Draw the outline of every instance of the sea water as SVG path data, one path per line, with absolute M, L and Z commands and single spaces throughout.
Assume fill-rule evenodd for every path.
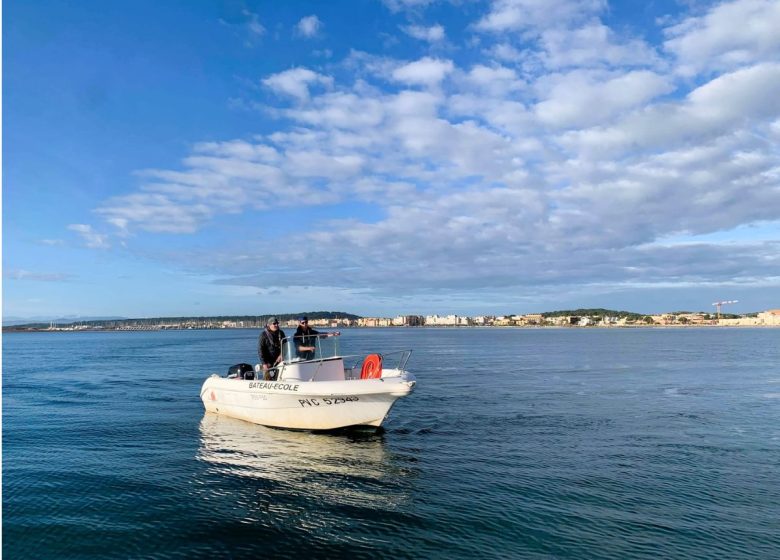
M 340 342 L 344 353 L 414 349 L 408 368 L 418 377 L 417 391 L 396 404 L 380 434 L 318 434 L 271 429 L 205 413 L 198 392 L 205 377 L 240 362 L 256 362 L 256 330 L 4 334 L 3 339 L 3 555 L 8 559 L 83 558 L 615 558 L 780 558 L 780 329 L 598 329 L 400 328 L 396 329 L 344 329 Z

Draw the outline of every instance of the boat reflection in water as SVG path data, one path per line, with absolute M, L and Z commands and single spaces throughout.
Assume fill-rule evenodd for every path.
M 386 450 L 383 435 L 374 431 L 364 434 L 357 433 L 335 434 L 282 430 L 264 427 L 220 415 L 206 412 L 200 424 L 200 445 L 197 458 L 211 465 L 208 473 L 235 480 L 239 477 L 262 494 L 275 499 L 281 497 L 283 502 L 304 498 L 310 507 L 313 502 L 322 501 L 324 507 L 347 505 L 392 510 L 406 502 L 412 471 L 402 458 Z

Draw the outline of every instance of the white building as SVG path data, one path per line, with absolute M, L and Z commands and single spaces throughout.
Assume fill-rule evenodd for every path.
M 758 313 L 757 317 L 761 322 L 761 324 L 769 326 L 780 326 L 780 309 L 774 309 Z
M 438 315 L 429 315 L 425 317 L 425 324 L 429 326 L 454 326 L 458 325 L 458 315 L 448 315 L 443 317 Z
M 756 317 L 744 317 L 732 319 L 720 319 L 717 324 L 724 326 L 780 326 L 780 309 L 776 309 L 758 313 Z
M 418 326 L 422 324 L 423 318 L 419 316 L 415 315 L 399 315 L 392 319 L 392 326 Z

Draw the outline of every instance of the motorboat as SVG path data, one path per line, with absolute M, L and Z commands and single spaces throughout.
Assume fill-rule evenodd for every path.
M 355 426 L 380 427 L 398 398 L 407 396 L 414 390 L 416 383 L 415 377 L 405 369 L 412 350 L 402 350 L 385 354 L 341 355 L 339 349 L 339 337 L 326 333 L 317 335 L 313 350 L 301 351 L 301 347 L 293 337 L 282 340 L 282 361 L 265 377 L 259 364 L 229 371 L 227 375 L 213 374 L 205 380 L 200 392 L 201 398 L 207 411 L 270 427 L 304 430 L 331 430 Z

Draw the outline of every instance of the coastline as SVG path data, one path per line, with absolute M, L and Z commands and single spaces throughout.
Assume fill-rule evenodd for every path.
M 752 325 L 716 324 L 702 324 L 686 325 L 678 324 L 668 325 L 648 324 L 626 325 L 594 325 L 444 325 L 400 325 L 378 326 L 341 326 L 332 328 L 361 330 L 370 329 L 433 329 L 437 330 L 458 329 L 485 329 L 540 330 L 585 330 L 656 329 L 738 329 L 767 329 L 780 328 L 780 324 L 775 325 L 757 324 Z M 185 327 L 130 327 L 108 328 L 83 327 L 23 328 L 11 326 L 2 328 L 3 334 L 14 333 L 35 333 L 112 332 L 136 332 L 224 330 L 260 330 L 262 326 L 237 326 L 223 327 L 219 326 Z

